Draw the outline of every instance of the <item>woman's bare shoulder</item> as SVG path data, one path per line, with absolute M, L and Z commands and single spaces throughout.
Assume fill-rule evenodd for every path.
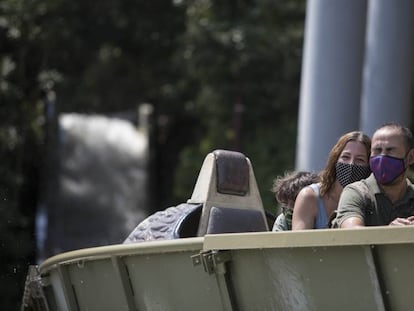
M 316 199 L 317 196 L 315 192 L 310 186 L 306 186 L 300 191 L 297 197 L 297 201 L 299 199 Z

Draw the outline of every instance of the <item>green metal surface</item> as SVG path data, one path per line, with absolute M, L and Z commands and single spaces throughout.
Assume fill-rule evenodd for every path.
M 396 244 L 376 246 L 374 249 L 374 254 L 376 254 L 378 270 L 380 270 L 384 285 L 383 286 L 384 297 L 388 303 L 388 310 L 407 310 L 411 309 L 413 294 L 413 288 L 414 270 L 413 266 L 414 250 L 414 243 L 410 243 L 408 244 Z
M 293 232 L 272 232 L 208 235 L 203 238 L 193 238 L 93 248 L 63 254 L 50 258 L 40 266 L 40 275 L 46 285 L 51 284 L 59 310 L 174 310 L 178 311 L 193 310 L 261 310 L 389 310 L 398 311 L 409 310 L 414 269 L 412 263 L 414 252 L 414 227 L 377 227 L 348 230 L 312 230 Z
M 232 283 L 235 289 L 235 295 L 239 305 L 239 310 L 383 310 L 381 297 L 369 252 L 365 246 L 345 247 L 312 247 L 285 249 L 242 250 L 233 252 L 233 259 L 229 272 L 232 276 Z

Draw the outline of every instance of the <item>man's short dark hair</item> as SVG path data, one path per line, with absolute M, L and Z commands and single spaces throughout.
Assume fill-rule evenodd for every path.
M 403 126 L 400 124 L 394 122 L 390 122 L 384 124 L 377 129 L 377 131 L 384 128 L 391 128 L 400 131 L 404 138 L 406 145 L 409 151 L 410 150 L 414 148 L 414 140 L 412 132 L 408 127 Z

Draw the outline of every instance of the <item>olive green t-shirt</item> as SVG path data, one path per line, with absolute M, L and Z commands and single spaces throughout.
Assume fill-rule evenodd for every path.
M 367 179 L 356 182 L 349 185 L 344 188 L 339 201 L 336 218 L 333 222 L 333 227 L 340 227 L 343 221 L 350 217 L 358 217 L 362 218 L 366 226 L 373 226 L 388 225 L 395 219 L 399 217 L 404 218 L 414 215 L 414 186 L 407 178 L 407 190 L 403 197 L 397 202 L 393 204 L 379 187 L 373 173 Z

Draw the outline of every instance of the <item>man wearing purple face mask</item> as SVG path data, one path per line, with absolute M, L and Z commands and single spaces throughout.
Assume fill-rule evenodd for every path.
M 367 179 L 359 181 L 345 187 L 340 197 L 336 218 L 333 222 L 333 227 L 346 228 L 366 226 L 397 225 L 409 225 L 414 224 L 414 187 L 407 177 L 408 168 L 414 163 L 414 140 L 411 131 L 407 128 L 395 123 L 387 123 L 376 130 L 372 138 L 370 164 L 372 173 Z

